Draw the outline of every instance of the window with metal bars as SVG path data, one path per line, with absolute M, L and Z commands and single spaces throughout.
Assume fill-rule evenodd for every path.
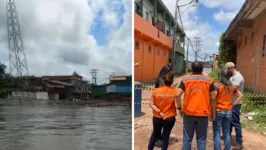
M 135 49 L 137 49 L 138 50 L 140 45 L 139 41 L 135 41 Z
M 266 44 L 265 46 L 266 42 L 266 35 L 264 35 L 263 40 L 262 54 L 263 57 L 266 56 Z
M 157 50 L 157 55 L 160 55 L 160 49 Z
M 149 44 L 148 51 L 150 54 L 152 52 L 152 48 Z
M 253 32 L 252 31 L 251 38 L 251 44 L 253 44 L 254 40 L 255 33 Z

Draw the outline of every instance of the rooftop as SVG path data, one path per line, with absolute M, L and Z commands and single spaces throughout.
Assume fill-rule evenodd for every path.
M 254 24 L 254 20 L 266 9 L 266 1 L 262 0 L 246 0 L 242 7 L 238 13 L 230 24 L 226 31 L 225 36 L 226 39 L 231 40 L 236 40 L 238 36 L 242 36 L 242 33 L 243 29 L 248 29 L 252 28 Z

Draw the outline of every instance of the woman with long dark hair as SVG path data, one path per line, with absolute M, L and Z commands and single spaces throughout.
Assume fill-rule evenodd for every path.
M 224 139 L 225 150 L 230 150 L 231 146 L 230 131 L 230 125 L 232 118 L 232 107 L 238 103 L 242 97 L 243 96 L 241 92 L 237 89 L 237 87 L 232 85 L 230 81 L 230 77 L 229 73 L 225 70 L 219 70 L 218 76 L 218 80 L 219 80 L 215 85 L 217 89 L 216 111 L 215 121 L 214 119 L 213 123 L 213 134 L 214 150 L 220 150 L 220 134 L 221 128 L 223 133 Z M 233 95 L 237 96 L 236 102 L 235 100 L 232 104 L 232 99 Z
M 174 77 L 174 73 L 171 71 L 162 76 L 161 78 L 161 82 L 160 87 L 156 88 L 152 91 L 152 95 L 151 99 L 150 104 L 149 104 L 153 111 L 153 131 L 150 140 L 148 148 L 148 150 L 153 150 L 156 141 L 158 137 L 160 137 L 163 128 L 163 132 L 161 138 L 161 149 L 163 150 L 167 150 L 171 131 L 175 123 L 176 110 L 176 106 L 175 105 L 177 93 L 177 89 L 170 86 L 173 84 Z

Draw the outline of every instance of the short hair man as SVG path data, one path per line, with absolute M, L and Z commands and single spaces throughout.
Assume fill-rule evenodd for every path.
M 207 76 L 202 74 L 203 70 L 203 64 L 197 61 L 192 63 L 192 74 L 188 76 L 184 77 L 179 86 L 177 102 L 177 108 L 179 111 L 180 115 L 184 117 L 183 122 L 183 139 L 182 150 L 191 150 L 191 143 L 194 136 L 194 132 L 196 131 L 197 147 L 198 150 L 206 150 L 206 144 L 207 132 L 209 117 L 209 115 L 213 121 L 215 119 L 216 107 L 216 89 L 211 78 Z M 182 108 L 181 106 L 181 95 L 185 92 L 184 99 L 184 103 Z
M 232 112 L 231 132 L 232 134 L 232 128 L 234 127 L 236 134 L 236 140 L 237 144 L 235 148 L 236 149 L 243 149 L 242 140 L 242 131 L 240 119 L 240 112 L 241 106 L 243 101 L 241 99 L 240 102 L 236 105 L 233 107 Z M 232 75 L 230 79 L 230 80 L 232 84 L 233 85 L 237 86 L 240 92 L 243 93 L 244 91 L 244 79 L 242 75 L 240 73 L 236 68 L 234 63 L 232 62 L 227 62 L 224 68 Z M 234 95 L 233 99 L 233 103 L 236 99 L 236 98 Z

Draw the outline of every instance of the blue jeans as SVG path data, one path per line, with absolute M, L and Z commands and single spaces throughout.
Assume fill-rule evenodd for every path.
M 230 133 L 232 133 L 232 129 L 233 127 L 235 128 L 236 136 L 236 143 L 242 145 L 242 130 L 240 120 L 240 114 L 241 104 L 238 104 L 234 106 L 232 110 L 232 119 L 231 124 Z
M 195 130 L 196 131 L 197 149 L 198 150 L 206 150 L 206 141 L 207 135 L 208 121 L 208 117 L 187 116 L 185 114 L 183 121 L 183 137 L 182 150 L 191 150 L 191 143 L 193 139 L 194 135 Z
M 213 122 L 213 134 L 214 150 L 219 150 L 221 149 L 220 140 L 220 135 L 221 127 L 223 132 L 224 140 L 225 150 L 230 150 L 231 146 L 230 131 L 230 126 L 232 118 L 232 111 L 228 111 L 224 110 L 226 111 L 217 111 L 216 114 L 216 118 Z
M 162 140 L 161 149 L 163 150 L 167 150 L 170 136 L 171 131 L 175 123 L 175 115 L 174 117 L 168 118 L 164 120 L 160 118 L 153 117 L 153 130 L 148 147 L 148 150 L 153 150 L 155 145 L 156 139 L 157 141 L 159 136 L 160 138 L 162 128 L 163 130 L 162 136 Z

